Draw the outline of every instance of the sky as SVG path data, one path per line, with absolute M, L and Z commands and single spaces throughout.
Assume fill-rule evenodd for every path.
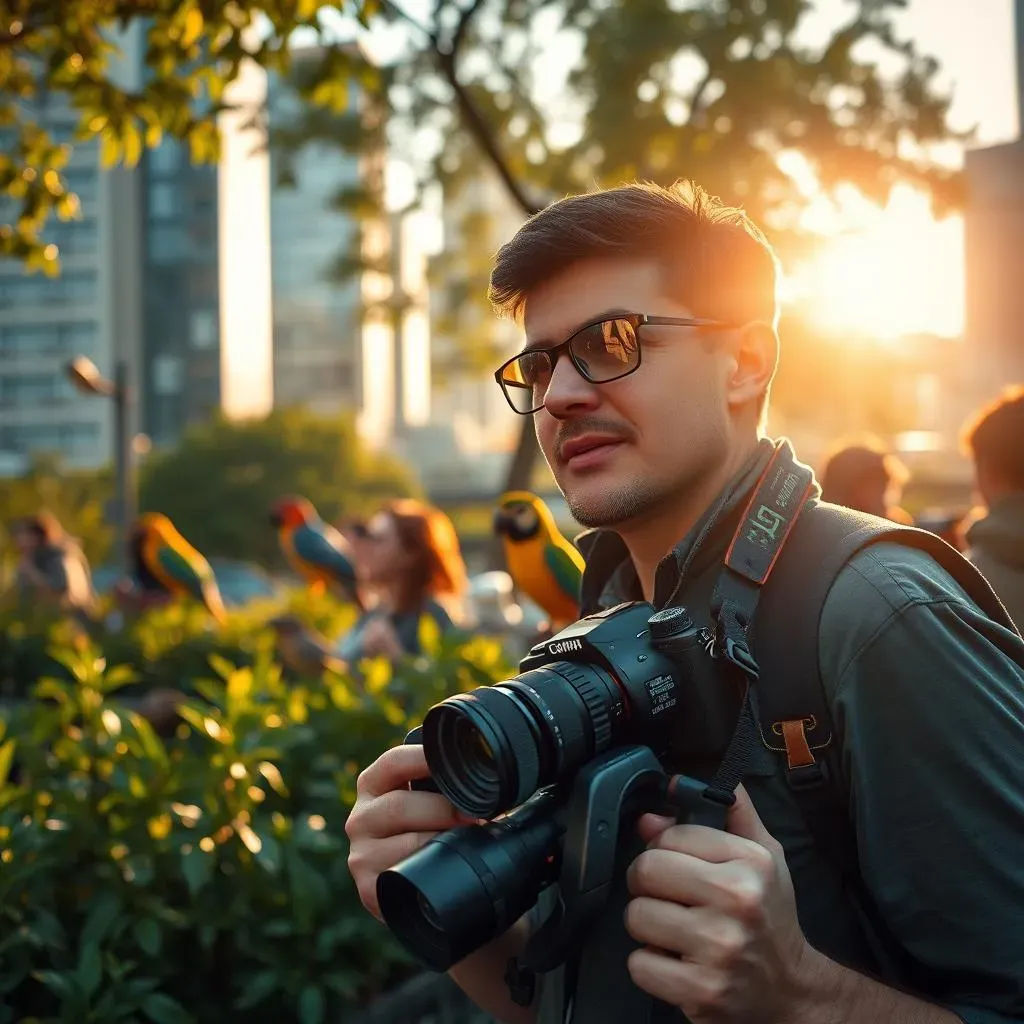
M 853 199 L 843 204 L 838 219 L 831 217 L 834 236 L 813 264 L 789 269 L 783 290 L 784 301 L 801 302 L 822 330 L 842 334 L 861 332 L 892 338 L 922 331 L 958 337 L 964 326 L 963 220 L 959 215 L 935 222 L 925 196 L 899 189 L 885 210 Z M 958 130 L 974 130 L 973 147 L 1011 141 L 1018 133 L 1016 73 L 1013 49 L 1013 0 L 911 0 L 899 18 L 900 27 L 917 41 L 920 50 L 937 58 L 942 69 L 940 81 L 952 91 L 951 126 Z M 815 14 L 807 20 L 807 37 L 827 38 L 831 27 L 842 23 L 854 8 L 853 0 L 819 0 Z M 560 74 L 574 59 L 578 47 L 564 35 L 555 35 L 545 76 L 553 101 L 560 91 Z M 408 181 L 399 166 L 391 176 L 395 195 L 404 197 Z M 951 163 L 962 164 L 962 147 L 952 145 L 947 155 Z M 427 0 L 406 0 L 406 8 L 413 13 Z

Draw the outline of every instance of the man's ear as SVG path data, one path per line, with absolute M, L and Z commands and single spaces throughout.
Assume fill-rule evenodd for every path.
M 730 406 L 740 406 L 759 399 L 769 388 L 777 368 L 779 349 L 779 340 L 775 330 L 768 322 L 752 321 L 733 333 L 731 368 L 726 383 L 726 393 Z

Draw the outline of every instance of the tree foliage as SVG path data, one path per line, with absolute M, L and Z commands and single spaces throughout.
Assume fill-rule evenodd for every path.
M 143 473 L 140 508 L 166 513 L 187 539 L 206 555 L 255 561 L 268 567 L 282 564 L 277 539 L 268 517 L 275 500 L 292 493 L 307 496 L 326 520 L 364 513 L 388 498 L 412 493 L 417 488 L 409 472 L 392 456 L 370 452 L 361 445 L 351 418 L 325 419 L 302 410 L 277 411 L 264 419 L 238 422 L 222 420 L 191 430 L 175 450 L 155 457 Z
M 431 5 L 385 0 L 380 17 L 404 29 L 405 44 L 379 74 L 391 113 L 388 134 L 393 150 L 415 168 L 421 187 L 440 182 L 449 201 L 457 202 L 482 172 L 496 177 L 524 217 L 560 195 L 638 177 L 668 184 L 685 175 L 766 224 L 785 258 L 812 241 L 801 228 L 801 217 L 816 193 L 848 185 L 883 203 L 896 183 L 908 182 L 929 192 L 940 212 L 959 202 L 960 177 L 934 161 L 935 146 L 954 137 L 947 120 L 950 97 L 937 86 L 938 64 L 897 31 L 895 19 L 907 0 L 857 0 L 844 23 L 815 42 L 808 28 L 817 6 L 806 0 L 552 0 L 437 0 Z M 468 241 L 487 236 L 478 205 L 466 204 L 459 252 L 446 252 L 440 267 L 446 283 L 458 282 L 455 309 L 464 308 L 467 344 L 480 349 L 478 319 L 467 310 L 484 299 L 488 261 Z M 508 487 L 525 486 L 537 456 L 530 423 L 524 420 L 520 444 L 509 470 Z
M 420 187 L 439 183 L 451 200 L 484 170 L 494 173 L 524 216 L 567 192 L 638 176 L 664 182 L 688 175 L 728 201 L 743 204 L 789 252 L 800 237 L 801 215 L 816 191 L 849 183 L 871 198 L 883 201 L 895 183 L 906 180 L 931 192 L 940 208 L 958 201 L 959 178 L 935 164 L 933 146 L 952 137 L 947 121 L 949 98 L 937 86 L 938 64 L 897 31 L 896 19 L 907 0 L 857 0 L 845 6 L 846 22 L 816 39 L 808 26 L 818 14 L 811 0 L 379 0 L 208 3 L 155 0 L 144 7 L 111 0 L 19 0 L 0 30 L 0 121 L 14 126 L 17 143 L 0 162 L 0 189 L 20 202 L 21 215 L 0 236 L 0 250 L 51 267 L 55 253 L 39 244 L 39 229 L 47 212 L 75 215 L 58 172 L 65 153 L 39 130 L 31 106 L 46 91 L 64 93 L 78 113 L 80 137 L 100 136 L 108 159 L 133 160 L 164 131 L 188 138 L 196 160 L 216 156 L 216 115 L 246 55 L 266 67 L 287 68 L 289 40 L 299 27 L 323 29 L 325 10 L 337 14 L 319 56 L 303 71 L 302 93 L 311 101 L 309 122 L 288 127 L 283 141 L 293 149 L 315 140 L 362 153 L 380 144 L 383 122 L 324 115 L 344 112 L 352 80 L 387 113 L 386 136 L 392 153 L 414 169 Z M 116 85 L 108 32 L 146 15 L 148 79 L 136 93 Z M 536 452 L 527 421 L 507 482 L 518 487 L 528 480 Z M 356 17 L 398 43 L 372 57 L 350 44 L 360 32 Z M 472 253 L 463 294 L 483 296 L 483 262 Z M 348 187 L 338 202 L 357 212 L 367 206 L 365 190 Z M 260 13 L 269 19 L 262 41 L 253 41 L 252 26 Z M 794 174 L 788 155 L 802 155 L 806 174 Z M 459 275 L 450 262 L 445 276 Z
M 9 224 L 0 219 L 0 254 L 26 260 L 30 266 L 57 273 L 59 254 L 54 246 L 46 246 L 40 234 L 51 212 L 65 220 L 76 217 L 79 203 L 61 174 L 74 143 L 98 138 L 105 165 L 135 165 L 145 148 L 156 145 L 165 134 L 186 140 L 196 163 L 216 159 L 218 151 L 217 115 L 231 106 L 230 88 L 248 60 L 268 69 L 287 70 L 290 62 L 289 44 L 298 29 L 317 29 L 325 6 L 360 19 L 373 13 L 375 0 L 339 0 L 327 6 L 315 0 L 232 0 L 228 3 L 194 0 L 10 0 L 0 7 L 0 193 L 14 201 Z M 325 61 L 322 78 L 310 83 L 310 95 L 328 106 L 342 101 L 350 70 Z M 119 66 L 125 40 L 132 30 L 144 33 L 145 71 L 141 84 L 134 85 Z M 41 125 L 41 113 L 66 106 L 78 125 L 71 143 L 56 138 Z M 259 32 L 261 21 L 269 31 Z

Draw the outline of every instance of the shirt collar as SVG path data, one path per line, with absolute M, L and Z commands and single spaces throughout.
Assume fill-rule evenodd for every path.
M 777 448 L 783 443 L 764 438 L 743 467 L 721 492 L 690 531 L 662 561 L 657 569 L 655 583 L 655 605 L 660 608 L 670 600 L 681 578 L 699 575 L 715 562 L 721 560 L 736 528 L 746 500 Z M 585 531 L 575 540 L 586 562 L 581 588 L 581 610 L 584 615 L 628 601 L 643 600 L 642 590 L 626 546 L 619 534 L 609 528 Z

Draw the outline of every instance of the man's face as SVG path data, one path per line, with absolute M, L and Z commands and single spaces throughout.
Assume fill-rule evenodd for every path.
M 585 526 L 619 526 L 639 521 L 686 501 L 697 485 L 727 457 L 731 428 L 726 383 L 730 369 L 726 347 L 715 343 L 723 335 L 688 327 L 660 326 L 640 329 L 641 366 L 630 376 L 596 385 L 584 380 L 564 352 L 553 370 L 542 409 L 534 415 L 539 444 L 576 520 Z M 563 341 L 579 327 L 600 317 L 624 312 L 661 316 L 688 317 L 697 314 L 667 296 L 658 263 L 618 258 L 595 258 L 576 263 L 529 293 L 524 312 L 528 346 L 549 348 Z

